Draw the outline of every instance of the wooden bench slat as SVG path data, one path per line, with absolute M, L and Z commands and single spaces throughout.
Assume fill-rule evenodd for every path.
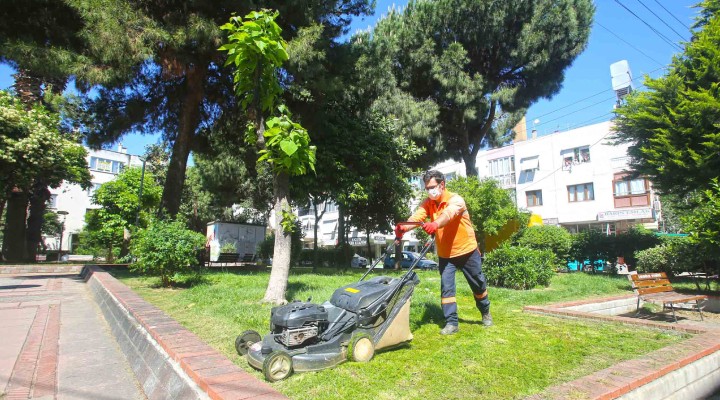
M 655 287 L 638 288 L 638 293 L 641 295 L 656 293 L 663 292 L 673 292 L 673 288 L 670 286 L 658 286 L 656 287 Z
M 667 280 L 655 280 L 653 281 L 644 281 L 634 282 L 635 286 L 635 287 L 639 288 L 648 287 L 667 286 L 671 286 L 671 283 Z

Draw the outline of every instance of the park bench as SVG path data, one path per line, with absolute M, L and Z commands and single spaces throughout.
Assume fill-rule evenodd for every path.
M 219 264 L 223 267 L 227 266 L 227 264 L 232 263 L 234 263 L 233 264 L 237 262 L 239 257 L 239 253 L 220 253 L 217 260 L 215 261 L 210 261 L 207 266 L 212 266 L 212 264 Z
M 663 311 L 668 307 L 672 310 L 673 318 L 677 322 L 675 311 L 675 303 L 687 303 L 694 302 L 695 307 L 699 313 L 702 321 L 704 320 L 699 301 L 707 299 L 707 295 L 688 295 L 675 292 L 665 272 L 654 273 L 634 274 L 629 275 L 634 291 L 638 294 L 637 309 L 639 311 L 641 301 L 649 302 L 663 305 Z

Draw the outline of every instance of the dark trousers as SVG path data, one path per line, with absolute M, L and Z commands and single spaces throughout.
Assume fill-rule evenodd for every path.
M 473 293 L 477 307 L 483 315 L 489 313 L 490 303 L 487 291 L 487 285 L 486 278 L 481 268 L 482 260 L 479 251 L 476 250 L 461 256 L 450 258 L 439 258 L 439 270 L 441 277 L 441 300 L 442 308 L 447 324 L 454 325 L 458 325 L 458 319 L 456 297 L 456 289 L 455 274 L 458 269 L 462 271 Z

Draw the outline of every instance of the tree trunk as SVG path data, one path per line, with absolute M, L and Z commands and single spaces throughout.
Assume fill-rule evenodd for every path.
M 38 246 L 42 241 L 42 228 L 47 202 L 50 198 L 50 193 L 45 182 L 39 181 L 35 183 L 30 196 L 29 203 L 30 203 L 28 219 L 27 218 L 26 244 L 27 262 L 35 262 Z
M 286 304 L 285 295 L 289 274 L 291 250 L 291 234 L 284 232 L 281 222 L 283 218 L 282 210 L 289 210 L 288 196 L 289 194 L 289 175 L 286 173 L 277 173 L 274 177 L 274 201 L 275 223 L 275 243 L 271 273 L 269 283 L 263 301 L 275 304 Z
M 183 187 L 186 175 L 187 162 L 195 135 L 200 119 L 200 109 L 204 93 L 204 81 L 207 71 L 207 67 L 196 67 L 187 68 L 184 100 L 182 106 L 177 137 L 174 142 L 172 152 L 168 166 L 166 179 L 161 202 L 161 215 L 168 215 L 174 218 L 177 214 L 180 207 Z
M 345 233 L 346 229 L 345 219 L 344 217 L 345 213 L 344 211 L 344 207 L 338 204 L 338 229 L 337 242 L 337 246 L 340 246 L 344 244 L 346 235 Z
M 6 219 L 3 238 L 3 246 L 2 251 L 7 261 L 12 262 L 22 262 L 26 257 L 26 226 L 27 208 L 29 197 L 27 193 L 15 188 L 7 199 L 6 214 Z

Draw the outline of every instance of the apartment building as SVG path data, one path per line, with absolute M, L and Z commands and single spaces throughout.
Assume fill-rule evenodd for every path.
M 658 229 L 659 204 L 650 181 L 642 177 L 632 178 L 628 163 L 627 144 L 612 144 L 612 121 L 600 123 L 538 137 L 522 138 L 511 145 L 498 149 L 489 150 L 479 154 L 476 163 L 479 177 L 492 177 L 499 181 L 502 187 L 511 191 L 519 208 L 524 208 L 541 217 L 546 224 L 563 226 L 571 232 L 577 232 L 589 229 L 599 229 L 609 234 L 625 231 L 634 225 L 641 224 L 650 229 Z M 450 176 L 465 175 L 464 164 L 445 162 L 434 167 Z
M 142 161 L 139 156 L 128 154 L 126 148 L 119 143 L 116 150 L 94 150 L 87 148 L 88 154 L 86 159 L 91 173 L 92 188 L 85 190 L 78 185 L 65 182 L 58 188 L 50 189 L 51 198 L 47 207 L 56 212 L 68 212 L 64 217 L 64 231 L 61 244 L 59 237 L 45 238 L 46 246 L 50 249 L 57 249 L 60 245 L 63 251 L 73 250 L 73 244 L 77 244 L 77 233 L 81 231 L 85 223 L 85 215 L 87 210 L 100 207 L 92 203 L 92 195 L 99 186 L 114 179 L 121 170 L 128 166 L 142 166 Z

